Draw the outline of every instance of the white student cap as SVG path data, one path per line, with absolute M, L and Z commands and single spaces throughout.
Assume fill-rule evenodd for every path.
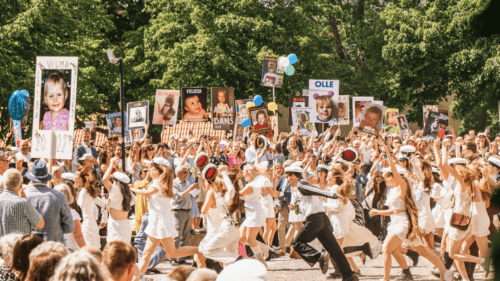
M 303 170 L 301 166 L 300 168 L 300 166 L 296 164 L 293 164 L 291 165 L 286 168 L 285 169 L 285 173 L 303 173 Z
M 116 172 L 114 173 L 113 174 L 113 178 L 125 184 L 129 184 L 130 182 L 130 178 L 125 174 L 120 172 Z
M 500 169 L 500 160 L 498 158 L 492 157 L 488 157 L 486 164 L 490 164 L 494 166 L 495 166 Z
M 467 164 L 467 160 L 463 158 L 451 158 L 453 159 L 449 159 L 448 162 L 449 165 L 458 164 L 466 165 Z
M 94 159 L 95 158 L 91 155 L 93 154 L 88 153 L 84 154 L 81 158 L 79 158 L 80 161 L 89 160 L 93 161 Z
M 74 174 L 72 173 L 66 172 L 68 173 L 62 173 L 61 178 L 66 180 L 73 181 L 74 181 Z
M 414 153 L 416 150 L 414 146 L 409 145 L 405 145 L 401 147 L 400 152 L 403 153 Z
M 169 161 L 161 157 L 157 157 L 153 158 L 153 163 L 158 164 L 156 165 L 166 166 L 170 167 L 170 165 Z
M 438 167 L 434 167 L 433 165 L 432 169 L 432 173 L 440 174 L 439 173 L 440 171 Z
M 398 167 L 397 166 L 397 170 L 400 175 L 404 175 L 406 171 L 405 169 Z M 383 170 L 382 168 L 382 172 L 381 170 L 382 174 L 383 174 L 387 172 L 393 173 L 392 172 L 390 168 L 384 168 Z

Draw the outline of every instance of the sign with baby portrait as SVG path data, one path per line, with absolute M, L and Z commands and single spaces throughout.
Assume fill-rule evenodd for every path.
M 410 131 L 408 123 L 405 115 L 399 115 L 401 116 L 397 116 L 397 123 L 399 130 L 400 134 L 403 135 L 409 133 L 410 133 Z
M 311 122 L 310 118 L 311 108 L 305 107 L 307 108 L 292 108 L 292 113 L 291 118 L 293 122 L 293 128 L 291 129 L 296 130 L 297 126 L 299 129 L 298 131 L 300 136 L 304 136 L 308 137 L 312 135 L 313 131 L 315 130 L 314 125 L 315 124 Z
M 359 129 L 363 132 L 376 135 L 379 135 L 379 133 L 382 128 L 384 115 L 387 108 L 385 106 L 378 104 L 374 102 L 368 102 L 365 106 L 362 117 L 360 122 Z
M 283 83 L 284 72 L 285 70 L 283 66 L 278 66 L 278 58 L 270 57 L 265 57 L 263 62 L 263 66 L 261 80 L 261 86 L 272 87 L 281 88 Z
M 225 88 L 213 87 L 211 89 L 212 115 L 213 130 L 233 130 L 234 122 L 234 88 Z
M 289 116 L 292 116 L 292 108 L 303 108 L 308 107 L 309 100 L 308 96 L 290 96 L 289 99 Z M 293 126 L 293 118 L 289 118 L 289 126 Z
M 106 120 L 109 133 L 110 136 L 115 136 L 113 135 L 122 136 L 122 122 L 124 122 L 125 126 L 125 130 L 127 133 L 127 114 L 128 113 L 124 112 L 124 119 L 126 120 L 122 120 L 121 114 L 122 113 L 118 112 L 117 113 L 107 114 L 106 116 Z
M 207 87 L 188 87 L 186 88 L 181 88 L 182 108 L 182 121 L 191 122 L 204 122 L 208 121 L 207 106 Z
M 336 117 L 338 126 L 339 125 L 349 125 L 350 122 L 349 117 L 349 95 L 339 95 L 337 99 L 334 99 L 335 105 L 337 109 L 337 113 Z
M 35 89 L 33 109 L 33 128 L 32 139 L 33 143 L 31 153 L 33 158 L 71 159 L 73 155 L 73 136 L 76 105 L 78 66 L 78 57 L 37 57 L 35 77 Z
M 386 111 L 385 120 L 385 125 L 388 126 L 397 127 L 397 122 L 396 118 L 399 114 L 399 109 L 392 108 L 388 108 Z
M 261 135 L 263 135 L 269 138 L 273 136 L 273 131 L 270 124 L 268 115 L 268 111 L 266 106 L 260 106 L 256 107 L 251 107 L 249 108 L 249 112 L 251 123 L 252 129 L 257 133 Z
M 130 130 L 144 128 L 144 123 L 148 124 L 149 122 L 149 99 L 148 101 L 144 101 L 132 102 L 127 104 L 127 115 L 129 116 L 128 123 L 128 130 Z
M 157 89 L 156 92 L 153 121 L 152 123 L 156 125 L 175 125 L 177 120 L 177 110 L 179 107 L 179 102 L 180 90 L 167 90 Z
M 332 91 L 327 92 L 323 91 L 309 90 L 309 106 L 312 110 L 311 115 L 311 121 L 314 123 L 322 123 L 337 124 L 338 108 L 337 110 L 336 104 L 338 104 L 338 96 Z
M 372 97 L 361 97 L 357 96 L 352 98 L 353 107 L 353 127 L 359 127 L 363 114 L 363 112 L 365 108 L 367 103 L 372 101 L 375 99 Z

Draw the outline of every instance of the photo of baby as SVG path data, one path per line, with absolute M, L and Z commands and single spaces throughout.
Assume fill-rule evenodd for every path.
M 204 122 L 208 121 L 207 106 L 207 87 L 194 87 L 192 88 L 181 88 L 182 102 L 182 109 L 183 115 L 182 120 L 188 122 Z
M 372 102 L 368 102 L 365 106 L 364 112 L 360 122 L 359 129 L 362 131 L 370 134 L 379 135 L 380 130 L 382 129 L 383 117 L 385 115 L 386 107 Z
M 401 135 L 408 133 L 410 133 L 409 127 L 407 122 L 406 117 L 405 115 L 399 115 L 401 116 L 397 116 L 397 124 Z
M 338 98 L 331 92 L 324 92 L 318 91 L 320 92 L 311 92 L 311 95 L 309 97 L 309 105 L 312 110 L 311 115 L 311 119 L 313 123 L 322 123 L 337 124 L 337 119 L 336 117 L 338 113 L 335 103 L 334 99 Z
M 233 141 L 240 141 L 244 139 L 246 131 L 246 127 L 245 129 L 241 124 L 241 122 L 236 122 L 234 126 L 233 137 Z
M 387 126 L 391 126 L 396 127 L 397 125 L 396 115 L 397 117 L 399 114 L 399 109 L 392 108 L 388 108 L 386 111 L 385 120 L 385 125 Z
M 267 137 L 272 137 L 273 135 L 273 131 L 270 125 L 267 108 L 264 106 L 260 106 L 258 107 L 251 107 L 249 110 L 250 118 L 253 130 L 254 130 L 259 134 L 264 135 Z
M 335 106 L 337 107 L 337 117 L 336 117 L 338 126 L 339 125 L 349 125 L 349 96 L 347 95 L 340 95 L 336 98 L 334 97 Z
M 153 124 L 158 125 L 175 125 L 177 120 L 177 108 L 178 110 L 180 91 L 178 90 L 165 90 L 157 89 L 156 92 L 155 104 L 153 120 Z
M 353 118 L 353 126 L 355 127 L 359 127 L 361 121 L 363 116 L 363 113 L 365 109 L 367 103 L 373 101 L 373 97 L 354 97 L 352 98 Z
M 315 124 L 311 122 L 310 117 L 310 112 L 313 110 L 310 108 L 293 108 L 292 110 L 293 124 L 292 129 L 295 130 L 295 128 L 299 127 L 299 135 L 302 136 L 311 136 L 313 131 L 315 130 L 314 125 Z
M 148 124 L 149 122 L 149 100 L 145 101 L 133 102 L 127 104 L 127 111 L 129 118 L 128 129 L 130 130 L 144 128 L 144 123 Z
M 292 108 L 304 108 L 308 106 L 309 98 L 308 96 L 290 96 L 289 99 L 289 107 L 288 105 L 289 111 L 289 116 L 292 116 Z M 293 118 L 288 118 L 289 120 L 288 124 L 289 126 L 293 126 Z
M 234 88 L 211 88 L 211 97 L 213 112 L 212 116 L 213 130 L 232 130 L 234 123 L 234 114 L 233 110 L 234 98 Z
M 244 99 L 242 100 L 235 100 L 236 117 L 238 118 L 241 117 L 242 119 L 247 118 L 249 118 L 248 110 L 246 108 L 246 104 L 254 101 L 251 99 Z
M 261 81 L 261 86 L 272 87 L 281 88 L 283 81 L 284 69 L 280 69 L 280 71 L 278 71 L 278 58 L 268 57 L 264 57 L 263 67 Z
M 42 70 L 42 74 L 43 78 L 41 87 L 42 99 L 41 116 L 43 116 L 42 122 L 40 124 L 40 129 L 46 130 L 63 131 L 67 131 L 68 127 L 69 111 L 70 107 L 69 90 L 71 86 L 71 70 Z

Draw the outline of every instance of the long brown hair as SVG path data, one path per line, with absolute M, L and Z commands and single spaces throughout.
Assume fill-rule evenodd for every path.
M 420 162 L 423 175 L 424 175 L 424 191 L 429 194 L 430 193 L 432 188 L 431 184 L 433 176 L 432 173 L 432 167 L 428 161 L 424 160 Z
M 87 166 L 89 167 L 83 167 L 75 173 L 81 178 L 84 183 L 84 187 L 89 195 L 93 198 L 94 198 L 99 195 L 101 191 L 97 186 L 98 181 L 96 176 L 92 168 L 92 166 Z
M 21 281 L 25 280 L 30 266 L 29 255 L 34 248 L 39 245 L 43 242 L 42 238 L 38 235 L 34 234 L 25 234 L 19 239 L 18 239 L 13 249 L 13 261 L 11 269 L 16 270 L 18 277 Z
M 347 203 L 347 199 L 348 200 L 351 193 L 352 184 L 351 177 L 347 175 L 347 172 L 345 172 L 339 168 L 338 167 L 334 167 L 330 169 L 329 173 L 335 178 L 336 178 L 336 183 L 339 187 L 337 194 L 338 194 L 344 198 L 344 203 Z
M 479 187 L 483 201 L 489 201 L 492 197 L 493 192 L 491 192 L 495 189 L 491 186 L 490 180 L 487 178 L 483 177 L 483 173 L 482 171 L 487 168 L 479 161 L 475 161 L 470 165 L 470 169 L 473 171 L 475 179 L 479 181 Z
M 162 172 L 159 179 L 158 183 L 160 188 L 160 190 L 164 196 L 171 198 L 175 197 L 174 196 L 173 190 L 173 186 L 174 172 L 171 167 L 170 167 L 159 165 L 152 163 L 153 167 L 157 168 L 158 170 Z
M 242 183 L 240 179 L 243 177 L 241 173 L 237 174 L 239 173 L 230 172 L 228 175 L 234 187 L 235 191 L 235 193 L 228 205 L 228 208 L 231 215 L 235 212 L 239 210 L 241 212 L 243 212 L 244 208 L 243 203 L 240 196 L 240 191 L 242 188 Z
M 419 230 L 418 227 L 418 210 L 415 203 L 413 198 L 412 189 L 410 186 L 408 179 L 403 175 L 401 175 L 401 177 L 405 182 L 407 186 L 407 191 L 405 195 L 405 199 L 406 211 L 405 211 L 408 217 L 408 225 L 409 229 L 407 234 L 407 238 L 411 241 L 415 239 L 420 236 Z
M 143 151 L 141 147 L 142 146 L 142 142 L 140 141 L 136 141 L 132 143 L 130 151 L 129 156 L 132 161 L 134 161 L 136 156 L 133 150 L 134 145 L 138 145 L 139 147 L 139 153 L 138 151 L 139 157 L 140 162 L 142 159 Z

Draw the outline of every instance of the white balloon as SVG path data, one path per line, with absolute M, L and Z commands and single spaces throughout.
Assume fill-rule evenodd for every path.
M 286 57 L 280 57 L 278 61 L 279 66 L 285 68 L 287 68 L 289 65 L 289 59 Z

